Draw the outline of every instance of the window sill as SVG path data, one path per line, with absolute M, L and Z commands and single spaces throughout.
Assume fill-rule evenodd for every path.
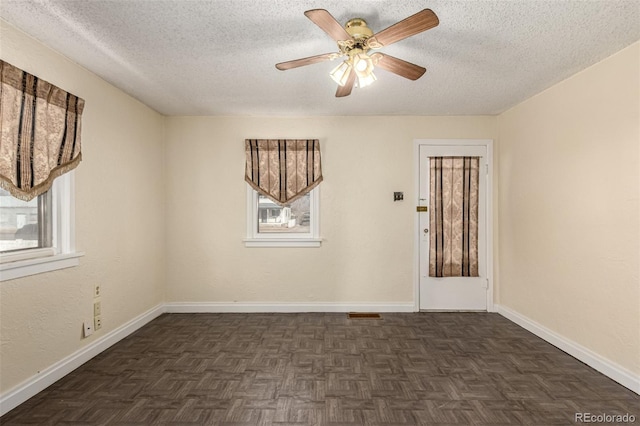
M 297 247 L 316 248 L 321 246 L 322 239 L 310 238 L 301 239 L 285 238 L 263 238 L 257 239 L 247 239 L 243 240 L 246 247 Z
M 0 264 L 0 282 L 24 277 L 37 274 L 78 266 L 80 257 L 85 255 L 81 252 L 67 253 L 16 261 L 4 263 Z

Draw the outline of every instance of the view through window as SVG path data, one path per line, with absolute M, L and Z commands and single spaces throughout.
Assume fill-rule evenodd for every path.
M 309 233 L 311 217 L 310 210 L 310 192 L 290 203 L 283 206 L 277 204 L 265 196 L 258 194 L 258 233 Z
M 4 189 L 0 189 L 0 253 L 33 248 L 50 247 L 51 243 L 50 237 L 46 237 L 51 225 L 50 202 L 50 191 L 27 202 L 17 199 Z

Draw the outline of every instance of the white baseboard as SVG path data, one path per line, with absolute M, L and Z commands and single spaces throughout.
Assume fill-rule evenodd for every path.
M 165 312 L 164 305 L 161 304 L 138 316 L 82 348 L 45 369 L 35 376 L 12 389 L 0 397 L 0 417 L 35 395 L 113 345 L 137 330 Z
M 170 313 L 299 313 L 322 312 L 334 312 L 338 313 L 349 312 L 415 312 L 415 307 L 414 303 L 365 303 L 361 304 L 345 303 L 252 303 L 216 302 L 200 303 L 194 302 L 174 302 L 165 304 L 165 312 Z
M 509 308 L 495 304 L 496 311 L 501 315 L 546 341 L 605 375 L 634 392 L 640 395 L 640 376 L 628 370 L 612 361 L 601 356 L 587 348 L 555 332 L 519 313 Z

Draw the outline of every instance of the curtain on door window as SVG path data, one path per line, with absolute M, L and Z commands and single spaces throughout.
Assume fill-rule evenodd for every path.
M 431 157 L 430 162 L 430 228 L 429 277 L 478 277 L 478 223 L 479 157 Z

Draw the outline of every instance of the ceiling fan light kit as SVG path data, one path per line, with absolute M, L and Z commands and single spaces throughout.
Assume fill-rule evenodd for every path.
M 321 9 L 305 11 L 305 15 L 337 42 L 339 52 L 319 55 L 276 64 L 276 68 L 280 70 L 286 70 L 329 60 L 345 57 L 347 58 L 330 72 L 330 76 L 338 85 L 336 97 L 348 96 L 354 86 L 359 88 L 366 87 L 377 80 L 373 71 L 376 66 L 411 80 L 416 80 L 422 76 L 427 69 L 394 57 L 377 52 L 370 54 L 371 50 L 378 49 L 432 28 L 438 25 L 439 21 L 434 12 L 429 9 L 425 9 L 375 34 L 367 25 L 366 21 L 361 18 L 355 18 L 348 21 L 343 28 L 328 11 Z
M 352 50 L 348 58 L 331 71 L 330 76 L 339 86 L 345 86 L 348 81 L 349 73 L 353 71 L 357 77 L 356 87 L 361 88 L 367 86 L 377 80 L 373 72 L 374 66 L 374 62 L 373 58 L 363 51 L 354 55 Z

